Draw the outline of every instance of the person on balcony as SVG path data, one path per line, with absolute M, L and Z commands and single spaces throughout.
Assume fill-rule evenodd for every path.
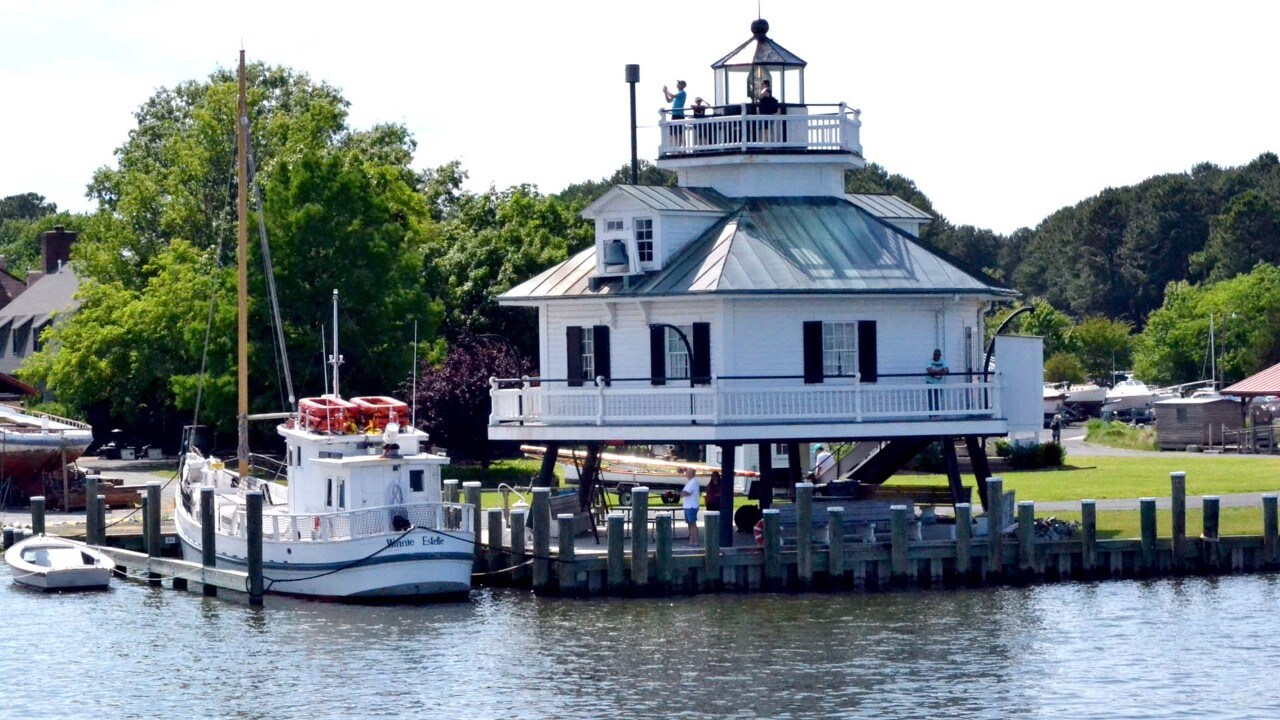
M 699 546 L 697 522 L 699 507 L 699 494 L 700 488 L 693 469 L 686 467 L 684 473 L 687 481 L 681 491 L 684 516 L 689 529 L 689 546 Z
M 926 369 L 926 383 L 932 386 L 928 392 L 929 411 L 933 412 L 939 409 L 941 404 L 941 389 L 937 386 L 942 384 L 949 370 L 942 359 L 941 349 L 934 348 L 932 360 Z
M 687 95 L 685 89 L 687 84 L 682 79 L 676 82 L 677 92 L 673 94 L 664 84 L 663 90 L 666 100 L 672 103 L 669 117 L 671 121 L 683 121 L 685 117 L 684 109 Z M 680 123 L 671 128 L 672 142 L 677 146 L 682 144 L 683 134 L 683 127 Z
M 694 120 L 703 120 L 707 115 L 707 111 L 710 106 L 701 97 L 697 97 L 690 107 Z M 707 144 L 710 139 L 709 134 L 709 129 L 700 123 L 695 123 L 695 145 L 700 145 Z

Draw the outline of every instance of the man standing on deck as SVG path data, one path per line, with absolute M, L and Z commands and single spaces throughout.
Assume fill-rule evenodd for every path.
M 697 522 L 700 488 L 693 469 L 686 466 L 684 470 L 687 481 L 681 491 L 683 512 L 689 529 L 689 546 L 695 546 L 699 545 Z
M 941 391 L 938 386 L 942 384 L 945 376 L 950 372 L 942 360 L 942 354 L 940 349 L 934 349 L 931 362 L 926 369 L 926 383 L 931 386 L 928 392 L 929 412 L 940 410 Z

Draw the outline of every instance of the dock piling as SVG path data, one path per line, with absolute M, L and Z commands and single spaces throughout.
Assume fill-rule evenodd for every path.
M 546 588 L 550 581 L 550 487 L 534 487 L 532 491 L 532 499 L 531 506 L 533 530 L 533 574 L 532 581 L 535 592 Z
M 1097 530 L 1096 501 L 1092 499 L 1081 500 L 1082 528 L 1082 571 L 1087 577 L 1096 571 L 1097 563 Z
M 213 487 L 200 487 L 201 535 L 202 565 L 207 568 L 216 568 L 216 547 L 215 502 L 215 491 Z M 217 587 L 211 584 L 205 583 L 202 591 L 205 596 L 212 597 L 217 595 Z
M 515 509 L 510 512 L 511 536 L 511 554 L 512 560 L 516 567 L 511 572 L 511 579 L 513 583 L 521 581 L 530 573 L 524 565 L 528 559 L 526 549 L 526 523 L 527 509 Z
M 1171 494 L 1171 524 L 1172 568 L 1176 574 L 1183 569 L 1183 548 L 1186 536 L 1186 473 L 1180 471 L 1170 472 Z
M 813 517 L 812 512 L 814 487 L 813 483 L 804 482 L 795 485 L 795 503 L 797 527 L 796 531 L 797 553 L 797 575 L 801 588 L 809 588 L 812 582 L 813 572 Z
M 907 506 L 903 505 L 894 505 L 890 507 L 891 517 L 891 577 L 893 585 L 904 585 L 907 580 L 909 562 Z
M 34 496 L 30 498 L 30 506 L 32 521 L 32 535 L 40 535 L 45 533 L 46 527 L 45 517 L 46 503 L 46 498 L 43 496 Z
M 670 587 L 673 581 L 673 564 L 672 560 L 673 532 L 673 519 L 671 515 L 663 513 L 655 518 L 655 578 L 660 589 L 665 589 Z
M 1156 543 L 1157 539 L 1156 502 L 1154 498 L 1140 498 L 1141 559 L 1141 563 L 1144 574 L 1153 574 L 1158 568 L 1158 559 Z
M 97 520 L 96 506 L 97 494 L 97 476 L 87 475 L 84 482 L 85 496 L 85 543 L 91 545 L 96 544 L 97 532 L 96 526 Z
M 487 534 L 488 572 L 497 572 L 507 567 L 504 556 L 502 538 L 505 522 L 502 508 L 492 508 L 486 511 L 487 527 Z
M 1263 562 L 1265 567 L 1275 568 L 1280 561 L 1280 538 L 1278 538 L 1277 494 L 1267 494 L 1262 496 L 1263 508 L 1263 526 L 1264 530 L 1263 547 Z
M 1019 570 L 1028 577 L 1036 571 L 1036 548 L 1034 506 L 1034 501 L 1021 501 L 1017 503 L 1018 519 L 1019 557 Z
M 1003 505 L 1004 501 L 1003 480 L 999 477 L 992 477 L 987 479 L 987 500 L 986 513 L 988 532 L 988 549 L 985 575 L 999 577 L 1003 574 Z
M 843 507 L 831 506 L 827 508 L 828 516 L 827 528 L 828 560 L 828 575 L 830 583 L 837 588 L 843 586 L 845 570 L 843 522 L 844 511 Z
M 574 536 L 573 530 L 575 517 L 573 513 L 563 513 L 557 515 L 559 544 L 558 569 L 557 575 L 561 593 L 571 595 L 577 593 L 577 586 L 576 577 L 577 573 Z
M 473 545 L 475 558 L 480 558 L 482 550 L 482 539 L 481 483 L 477 481 L 467 481 L 462 484 L 466 504 L 470 505 L 471 519 L 473 526 Z
M 774 507 L 763 511 L 764 534 L 763 536 L 765 565 L 764 569 L 765 579 L 765 586 L 772 589 L 779 589 L 783 583 L 783 571 L 781 554 L 780 511 Z
M 3 544 L 5 549 L 12 547 L 15 542 L 15 527 L 7 525 L 3 527 Z
M 607 588 L 610 593 L 618 593 L 623 589 L 625 581 L 625 555 L 624 550 L 625 516 L 619 512 L 613 512 L 608 515 L 606 529 L 607 553 L 607 571 L 606 580 Z
M 719 511 L 706 511 L 704 515 L 704 548 L 703 587 L 710 589 L 717 588 L 722 584 L 720 543 L 721 537 L 721 517 Z
M 146 483 L 144 510 L 143 514 L 145 546 L 147 555 L 152 558 L 161 557 L 163 540 L 160 528 L 161 524 L 161 485 L 157 480 Z M 161 578 L 159 573 L 149 571 L 147 575 L 150 586 L 160 586 Z
M 957 580 L 961 582 L 967 581 L 972 571 L 971 541 L 972 537 L 972 508 L 970 503 L 960 503 L 955 505 L 956 551 L 955 564 Z
M 632 582 L 635 587 L 642 588 L 649 584 L 648 519 L 649 487 L 637 487 L 632 489 L 632 517 L 631 530 L 632 546 L 631 569 Z
M 261 491 L 251 491 L 245 493 L 246 506 L 247 556 L 246 560 L 247 564 L 249 604 L 253 606 L 262 606 L 264 591 L 263 560 L 263 495 Z M 160 536 L 157 528 L 155 537 Z
M 1220 561 L 1219 532 L 1219 498 L 1215 496 L 1205 496 L 1202 501 L 1203 507 L 1203 524 L 1202 541 L 1204 556 L 1204 564 L 1209 570 L 1214 571 L 1218 569 Z

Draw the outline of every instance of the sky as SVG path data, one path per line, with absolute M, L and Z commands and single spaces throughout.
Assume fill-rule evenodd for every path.
M 34 191 L 68 211 L 92 210 L 84 189 L 98 167 L 110 166 L 135 123 L 133 114 L 157 89 L 208 77 L 217 67 L 233 67 L 242 46 L 251 60 L 290 67 L 339 88 L 350 104 L 349 125 L 358 129 L 389 121 L 407 126 L 417 141 L 416 169 L 460 161 L 475 192 L 527 183 L 551 194 L 572 183 L 605 178 L 629 161 L 629 93 L 623 67 L 640 64 L 637 92 L 640 158 L 655 159 L 663 85 L 686 79 L 690 97 L 714 94 L 711 64 L 746 40 L 758 13 L 770 22 L 770 37 L 806 61 L 806 99 L 813 103 L 845 103 L 862 110 L 861 137 L 865 159 L 913 180 L 950 222 L 1008 233 L 1111 187 L 1133 184 L 1157 174 L 1188 171 L 1198 162 L 1237 166 L 1280 146 L 1280 95 L 1274 82 L 1274 33 L 1280 25 L 1280 3 L 1151 1 L 884 2 L 861 0 L 648 0 L 642 3 L 567 0 L 438 2 L 275 2 L 271 0 L 204 2 L 2 0 L 0 12 L 0 197 Z

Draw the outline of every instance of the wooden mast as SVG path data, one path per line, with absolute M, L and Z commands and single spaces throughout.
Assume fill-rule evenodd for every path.
M 238 336 L 237 340 L 238 356 L 238 404 L 237 421 L 238 443 L 237 453 L 239 474 L 242 478 L 248 475 L 248 330 L 247 288 L 248 184 L 248 157 L 247 136 L 248 130 L 245 53 L 242 48 L 239 57 L 237 119 L 237 188 L 238 244 L 237 248 L 238 270 Z

